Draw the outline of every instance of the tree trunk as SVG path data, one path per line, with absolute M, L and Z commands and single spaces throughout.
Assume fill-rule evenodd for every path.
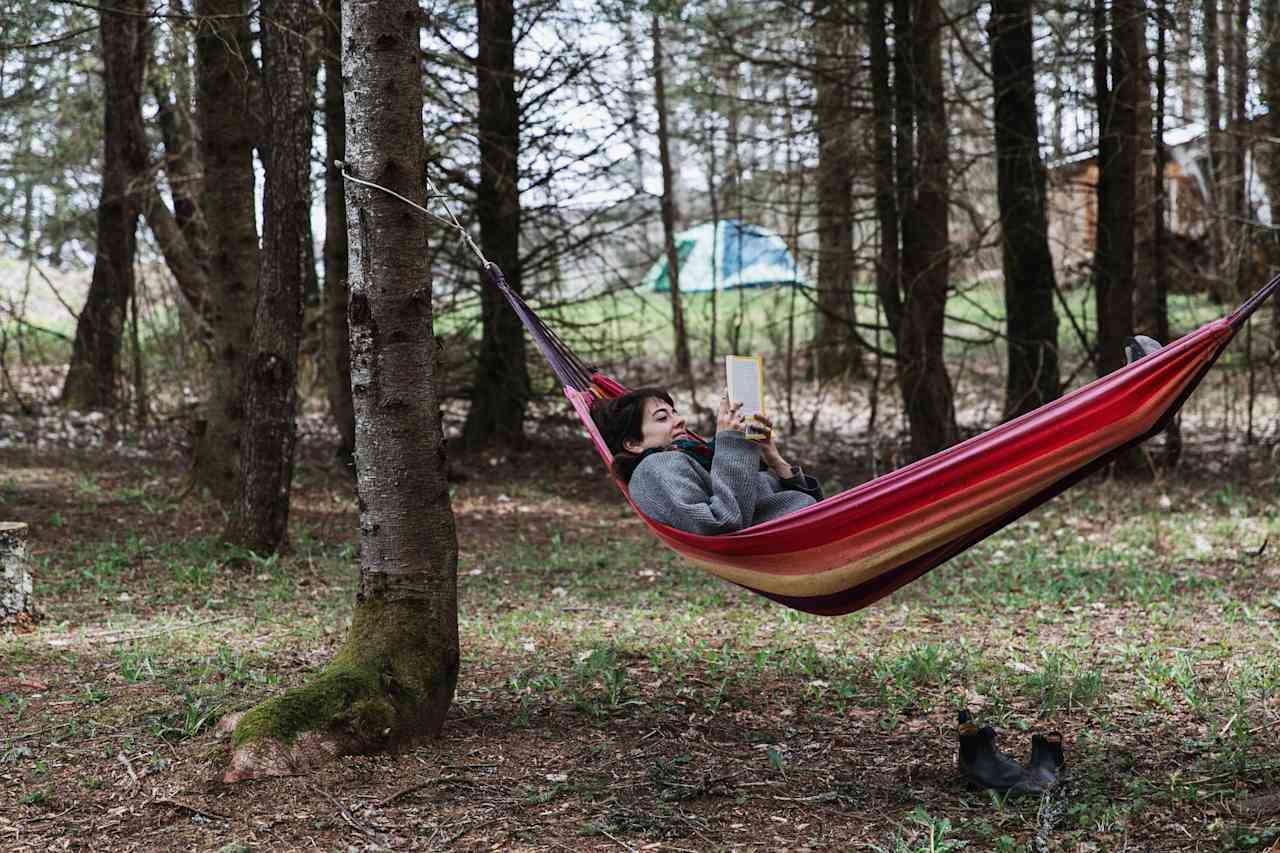
M 1151 176 L 1155 174 L 1153 137 L 1154 129 L 1152 83 L 1149 49 L 1144 35 L 1139 44 L 1140 57 L 1136 67 L 1138 78 L 1136 100 L 1135 210 L 1133 224 L 1135 235 L 1134 279 L 1134 332 L 1158 338 L 1153 332 L 1156 314 L 1153 245 L 1155 194 L 1155 183 Z
M 9 522 L 0 522 L 0 628 L 13 627 L 20 629 L 29 627 L 34 620 L 33 584 L 30 569 L 30 551 L 27 543 L 28 527 L 25 523 Z
M 855 151 L 852 135 L 854 123 L 851 113 L 853 89 L 849 23 L 843 5 L 827 0 L 815 0 L 814 15 L 815 47 L 814 80 L 815 97 L 814 116 L 818 148 L 817 179 L 817 224 L 818 236 L 817 309 L 814 340 L 815 374 L 820 379 L 836 378 L 849 372 L 860 373 L 861 357 L 854 334 L 853 267 L 853 163 Z
M 1057 325 L 1058 321 L 1054 304 L 1055 276 L 1048 240 L 1048 227 L 1045 207 L 1046 178 L 1039 147 L 1030 0 L 993 0 L 991 25 L 993 79 L 995 90 L 995 133 L 999 203 L 1001 216 L 1008 366 L 1004 418 L 1009 419 L 1030 411 L 1060 396 Z
M 520 253 L 521 207 L 518 166 L 520 109 L 515 86 L 514 32 L 515 22 L 513 0 L 477 0 L 478 48 L 477 71 L 478 94 L 479 176 L 476 205 L 482 252 L 505 273 L 508 284 L 518 293 L 523 292 Z M 482 339 L 462 441 L 469 450 L 495 445 L 518 448 L 524 445 L 523 425 L 530 392 L 523 327 L 501 293 L 487 282 L 487 274 L 481 274 L 480 288 L 482 317 Z
M 325 239 L 323 256 L 327 351 L 324 358 L 327 389 L 331 415 L 339 432 L 339 445 L 335 454 L 344 466 L 352 463 L 355 445 L 355 425 L 350 376 L 350 347 L 347 317 L 349 292 L 348 269 L 348 239 L 343 176 L 333 162 L 345 160 L 345 114 L 342 89 L 340 0 L 324 0 L 323 47 L 325 77 L 324 110 L 326 147 L 325 172 Z
M 909 28 L 910 78 L 916 129 L 913 193 L 903 214 L 902 253 L 904 300 L 898 341 L 898 376 L 911 434 L 911 455 L 918 460 L 958 441 L 951 383 L 945 367 L 943 325 L 949 278 L 949 223 L 947 123 L 942 78 L 941 47 L 942 18 L 939 0 L 912 0 Z
M 1211 295 L 1218 304 L 1226 301 L 1225 282 L 1225 261 L 1228 249 L 1228 226 L 1226 222 L 1226 190 L 1225 186 L 1226 154 L 1223 136 L 1220 78 L 1221 60 L 1218 0 L 1204 0 L 1203 11 L 1205 123 L 1207 127 L 1208 161 L 1209 174 L 1205 177 L 1211 214 L 1209 236 L 1211 263 Z
M 1280 2 L 1276 0 L 1264 0 L 1262 9 L 1263 49 L 1260 71 L 1263 99 L 1268 111 L 1264 123 L 1264 131 L 1270 139 L 1280 139 Z M 1267 233 L 1265 248 L 1267 263 L 1270 268 L 1280 267 L 1280 145 L 1271 144 L 1262 147 L 1260 161 L 1266 181 L 1271 227 Z M 1273 299 L 1271 306 L 1272 322 L 1271 339 L 1273 352 L 1280 353 L 1280 305 Z
M 1101 131 L 1098 166 L 1098 209 L 1095 271 L 1098 326 L 1098 375 L 1105 375 L 1125 365 L 1124 340 L 1133 334 L 1133 289 L 1135 192 L 1137 149 L 1137 111 L 1138 77 L 1137 66 L 1145 17 L 1142 13 L 1141 0 L 1115 0 L 1112 6 L 1112 36 L 1108 60 L 1098 58 L 1100 68 L 1097 101 Z M 1107 51 L 1105 28 L 1098 35 L 1100 50 Z M 1109 86 L 1105 78 L 1108 66 L 1113 84 Z
M 196 37 L 197 65 L 197 111 L 205 182 L 204 209 L 208 238 L 209 297 L 212 344 L 209 397 L 197 431 L 191 475 L 194 487 L 205 488 L 226 506 L 238 499 L 239 441 L 244 418 L 243 379 L 256 302 L 258 279 L 258 235 L 255 210 L 253 158 L 255 120 L 251 110 L 251 73 L 245 59 L 253 50 L 248 20 L 248 0 L 196 0 L 196 14 L 203 19 Z
M 1247 111 L 1247 99 L 1250 77 L 1248 50 L 1248 21 L 1250 13 L 1250 0 L 1236 0 L 1234 19 L 1228 18 L 1229 23 L 1227 59 L 1228 129 L 1227 147 L 1228 177 L 1226 232 L 1229 243 L 1225 293 L 1228 301 L 1233 304 L 1241 295 L 1243 277 L 1250 251 L 1253 218 L 1249 210 L 1246 164 L 1249 145 L 1249 119 Z
M 878 298 L 885 312 L 887 325 L 895 337 L 899 332 L 901 321 L 899 234 L 899 209 L 894 158 L 893 99 L 890 84 L 890 62 L 886 21 L 886 0 L 870 0 L 868 16 L 868 37 L 870 44 L 870 71 L 872 87 L 874 124 L 874 157 L 876 212 L 879 229 L 879 247 L 876 271 L 876 286 Z
M 78 319 L 72 355 L 62 391 L 62 402 L 71 409 L 113 409 L 127 306 L 134 290 L 134 265 L 139 204 L 129 184 L 145 170 L 146 150 L 129 123 L 140 110 L 145 63 L 148 52 L 143 5 L 137 0 L 122 0 L 117 14 L 104 10 L 99 17 L 104 75 L 104 148 L 101 191 L 97 213 L 97 247 L 88 297 Z
M 1168 151 L 1164 142 L 1165 110 L 1167 83 L 1167 40 L 1168 18 L 1165 0 L 1156 0 L 1157 38 L 1154 113 L 1154 155 L 1152 257 L 1152 300 L 1149 330 L 1143 330 L 1163 344 L 1170 342 L 1170 330 L 1168 312 L 1168 248 L 1166 218 L 1167 196 L 1165 173 L 1168 161 Z M 1165 428 L 1165 449 L 1161 462 L 1166 467 L 1176 467 L 1182 453 L 1182 438 L 1179 418 L 1175 415 Z
M 207 324 L 212 320 L 209 286 L 207 235 L 199 204 L 204 185 L 197 149 L 196 133 L 182 93 L 184 86 L 181 82 L 186 68 L 174 70 L 179 83 L 177 100 L 172 97 L 167 82 L 156 73 L 151 87 L 158 105 L 158 118 L 165 150 L 165 175 L 173 201 L 173 211 L 169 209 L 160 191 L 158 177 L 144 180 L 140 190 L 143 214 L 180 292 L 197 317 Z M 143 118 L 139 109 L 135 118 L 137 131 L 142 139 Z
M 307 0 L 263 0 L 262 47 L 270 153 L 265 167 L 264 236 L 257 301 L 244 382 L 245 417 L 242 427 L 238 501 L 229 518 L 226 539 L 260 555 L 278 552 L 286 546 L 296 429 L 298 353 L 302 329 L 302 300 L 311 252 L 306 248 L 310 238 L 310 149 L 313 107 L 307 82 L 306 34 L 312 14 Z
M 661 213 L 673 326 L 675 362 L 676 371 L 688 386 L 690 394 L 696 396 L 679 282 L 679 259 L 675 241 L 675 210 L 668 116 L 665 89 L 663 49 L 660 15 L 654 11 L 651 24 L 655 102 L 658 120 L 658 143 L 662 177 Z
M 226 781 L 297 772 L 339 755 L 392 748 L 440 731 L 453 695 L 459 668 L 456 573 L 457 541 L 446 481 L 435 384 L 436 353 L 425 224 L 399 201 L 373 189 L 352 186 L 348 193 L 352 251 L 350 316 L 361 539 L 361 584 L 351 630 L 332 662 L 308 684 L 258 706 L 237 722 Z M 343 3 L 343 40 L 349 169 L 357 176 L 383 185 L 418 203 L 424 203 L 421 75 L 418 39 L 419 11 L 413 0 Z
M 187 104 L 182 97 L 183 84 L 179 83 L 176 100 L 166 80 L 156 76 L 151 87 L 158 106 L 157 116 L 165 151 L 165 174 L 172 198 L 175 223 L 195 255 L 202 258 L 205 254 L 205 233 L 199 203 L 204 187 L 198 155 L 195 129 Z M 179 79 L 189 71 L 185 68 L 173 71 Z

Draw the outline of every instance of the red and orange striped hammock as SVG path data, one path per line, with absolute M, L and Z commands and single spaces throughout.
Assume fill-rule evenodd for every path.
M 1230 315 L 1200 328 L 1157 351 L 1036 410 L 940 452 L 792 514 L 730 534 L 710 536 L 682 532 L 638 514 L 663 544 L 711 573 L 797 610 L 824 615 L 846 614 L 868 606 L 957 555 L 1062 492 L 1124 451 L 1161 431 L 1251 315 L 1280 285 L 1279 275 Z M 487 269 L 551 365 L 607 467 L 613 460 L 590 415 L 592 400 L 626 393 L 623 384 L 584 365 L 508 286 L 494 265 Z M 624 484 L 618 485 L 635 510 Z

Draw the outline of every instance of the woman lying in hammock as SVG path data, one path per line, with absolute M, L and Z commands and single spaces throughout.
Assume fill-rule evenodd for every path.
M 822 499 L 822 490 L 817 481 L 783 459 L 772 439 L 771 423 L 758 415 L 750 426 L 739 412 L 742 403 L 732 403 L 726 394 L 721 398 L 714 441 L 706 444 L 690 436 L 667 391 L 659 388 L 642 388 L 611 400 L 599 400 L 591 413 L 613 457 L 613 473 L 626 484 L 638 509 L 653 520 L 687 532 L 711 535 L 732 532 L 797 511 Z

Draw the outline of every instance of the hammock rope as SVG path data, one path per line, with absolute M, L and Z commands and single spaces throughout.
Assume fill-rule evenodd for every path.
M 710 572 L 794 609 L 825 615 L 845 614 L 866 607 L 973 546 L 1109 463 L 1115 456 L 1161 432 L 1247 320 L 1280 286 L 1278 275 L 1227 317 L 1208 324 L 1153 353 L 1015 420 L 788 516 L 725 535 L 705 536 L 680 531 L 649 519 L 635 507 L 624 484 L 617 485 L 638 515 L 663 544 Z M 593 401 L 626 393 L 624 384 L 585 365 L 506 282 L 499 269 L 488 266 L 489 279 L 504 294 L 558 378 L 606 466 L 613 460 L 590 415 Z

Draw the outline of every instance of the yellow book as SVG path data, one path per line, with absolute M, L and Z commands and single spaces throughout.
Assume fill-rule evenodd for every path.
M 747 418 L 749 431 L 753 416 L 758 415 L 765 416 L 765 389 L 763 359 L 759 356 L 749 356 L 727 355 L 725 359 L 726 371 L 726 385 L 731 402 L 742 402 L 741 414 Z M 764 437 L 748 433 L 748 437 L 754 439 Z

